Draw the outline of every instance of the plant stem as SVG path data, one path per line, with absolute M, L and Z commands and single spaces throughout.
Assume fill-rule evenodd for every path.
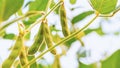
M 60 6 L 60 5 L 64 2 L 60 1 L 54 6 L 53 7 L 43 18 L 44 19 L 53 11 Z
M 45 12 L 46 13 L 47 13 L 50 6 L 52 2 L 52 0 L 49 0 L 47 4 L 47 6 Z
M 96 16 L 89 22 L 87 23 L 89 24 L 87 24 L 82 28 L 74 33 L 68 36 L 56 44 L 52 47 L 51 47 L 47 50 L 43 52 L 37 57 L 32 60 L 26 65 L 22 68 L 24 68 L 29 65 L 33 64 L 36 60 L 40 58 L 45 54 L 53 49 L 57 46 L 69 40 L 78 34 L 86 28 L 92 23 L 93 23 L 93 22 L 99 15 L 100 14 L 96 14 Z
M 11 24 L 20 20 L 22 20 L 28 17 L 34 16 L 39 14 L 43 14 L 43 11 L 31 11 L 25 14 L 25 15 L 18 18 L 14 20 L 13 20 L 10 22 L 3 24 L 1 28 L 0 26 L 0 31 L 1 31 Z

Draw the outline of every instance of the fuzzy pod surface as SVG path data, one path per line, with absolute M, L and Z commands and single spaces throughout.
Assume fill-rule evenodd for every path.
M 3 68 L 11 68 L 12 65 L 17 57 L 19 56 L 22 49 L 23 43 L 23 36 L 21 35 L 19 35 L 12 50 L 8 58 L 3 62 L 2 67 Z
M 45 25 L 43 25 L 44 29 L 45 40 L 48 48 L 52 47 L 53 45 L 52 37 L 50 31 L 47 20 L 43 20 L 43 22 L 41 22 Z M 55 55 L 56 55 L 56 50 L 54 49 L 51 51 L 50 52 Z
M 22 50 L 19 56 L 20 62 L 22 67 L 26 64 L 28 64 L 27 54 L 24 46 L 23 45 Z M 29 66 L 25 67 L 28 68 L 29 68 Z
M 39 30 L 35 38 L 35 40 L 31 47 L 28 49 L 28 55 L 34 55 L 38 50 L 43 43 L 44 38 L 43 33 L 43 24 L 42 22 L 39 28 Z
M 70 33 L 68 26 L 67 15 L 66 17 L 66 12 L 65 8 L 64 3 L 60 6 L 59 12 L 61 25 L 62 26 L 62 30 L 63 34 L 65 37 L 69 35 Z

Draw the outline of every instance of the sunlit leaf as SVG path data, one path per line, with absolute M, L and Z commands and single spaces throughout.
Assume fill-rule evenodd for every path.
M 8 19 L 9 19 L 9 17 L 19 10 L 22 6 L 24 1 L 25 0 L 0 0 L 0 22 L 4 21 Z
M 13 39 L 11 40 L 15 39 L 16 35 L 15 37 L 15 34 L 9 33 L 11 34 L 6 34 L 2 37 L 5 39 Z
M 36 10 L 40 11 L 44 11 L 46 8 L 46 6 L 49 0 L 36 0 L 32 2 L 31 2 L 29 6 L 29 10 L 31 11 L 35 10 L 38 11 Z
M 30 38 L 30 33 L 27 33 L 24 38 L 25 40 L 29 40 Z
M 91 5 L 93 8 L 94 9 L 100 13 L 103 14 L 108 14 L 115 10 L 118 0 L 111 0 L 113 1 L 109 0 L 90 0 Z
M 72 20 L 72 24 L 74 24 L 82 20 L 88 16 L 94 13 L 94 11 L 88 11 L 81 13 L 73 18 Z
M 97 67 L 96 63 L 91 64 L 87 65 L 89 64 L 85 64 L 81 62 L 79 64 L 79 68 L 97 68 Z
M 47 4 L 49 0 L 33 0 L 35 1 L 30 1 L 29 6 L 29 11 L 45 11 Z M 27 21 L 24 21 L 25 26 L 27 26 L 27 27 L 36 21 L 41 15 L 37 15 L 37 16 L 30 17 Z
M 78 39 L 75 38 L 73 38 L 64 43 L 68 48 L 70 47 L 72 43 L 73 43 Z
M 99 35 L 103 36 L 101 35 L 105 35 L 105 34 L 100 26 L 99 28 L 95 29 L 94 28 L 95 32 L 97 32 Z
M 85 35 L 86 35 L 94 31 L 96 29 L 91 29 L 89 28 L 84 31 Z
M 76 2 L 76 0 L 69 0 L 71 4 L 75 4 Z
M 108 58 L 100 63 L 102 63 L 102 68 L 120 68 L 120 50 L 117 51 Z

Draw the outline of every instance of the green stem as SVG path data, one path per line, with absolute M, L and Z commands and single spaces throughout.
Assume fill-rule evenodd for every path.
M 29 65 L 33 64 L 36 60 L 40 58 L 45 54 L 53 49 L 57 46 L 69 40 L 78 34 L 90 25 L 99 15 L 100 14 L 96 14 L 96 16 L 87 24 L 82 28 L 74 33 L 68 36 L 56 44 L 52 47 L 51 47 L 47 50 L 43 52 L 37 57 L 32 60 L 26 65 L 22 68 L 24 68 Z
M 49 0 L 49 1 L 46 8 L 45 12 L 47 13 L 48 12 L 48 8 L 49 8 L 52 2 L 52 0 Z
M 11 24 L 20 20 L 22 20 L 28 17 L 34 16 L 39 14 L 43 14 L 43 11 L 31 11 L 27 13 L 23 16 L 14 20 L 12 20 L 12 21 L 2 25 L 2 27 L 0 27 L 0 31 L 1 31 L 7 27 Z
M 61 1 L 59 2 L 54 6 L 52 8 L 43 18 L 44 19 L 53 11 L 60 6 L 63 2 Z

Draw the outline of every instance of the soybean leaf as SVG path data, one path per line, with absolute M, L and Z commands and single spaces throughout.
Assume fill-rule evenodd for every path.
M 89 29 L 84 30 L 85 35 L 87 35 L 95 30 L 96 29 L 92 29 L 88 28 Z
M 120 62 L 119 64 L 120 60 L 120 50 L 117 51 L 108 58 L 100 63 L 102 63 L 102 68 L 120 68 Z
M 95 29 L 94 29 L 96 33 L 98 33 L 100 36 L 105 35 L 105 34 L 100 26 L 99 28 Z
M 25 0 L 0 0 L 0 22 L 4 21 L 8 19 L 9 19 L 9 17 L 19 10 L 22 6 L 24 1 Z
M 2 37 L 5 39 L 13 39 L 11 40 L 15 39 L 16 35 L 15 37 L 15 34 L 9 33 L 11 34 L 6 34 Z
M 72 45 L 71 44 L 75 42 L 76 41 L 78 40 L 74 37 L 74 38 L 71 39 L 64 43 L 68 48 Z
M 72 24 L 74 24 L 82 20 L 88 16 L 94 13 L 94 11 L 88 11 L 84 12 L 76 16 L 72 19 Z
M 46 8 L 46 6 L 49 0 L 36 0 L 32 2 L 31 2 L 29 6 L 29 10 L 32 11 L 30 10 L 34 11 L 32 10 L 40 11 L 44 11 Z
M 103 14 L 108 14 L 115 10 L 118 0 L 90 0 L 91 5 L 93 8 L 94 9 L 100 13 Z
M 75 4 L 76 2 L 76 0 L 69 0 L 71 4 Z
M 81 62 L 79 62 L 79 68 L 97 68 L 97 67 L 96 63 L 90 64 L 88 65 Z
M 25 35 L 24 39 L 27 40 L 31 39 L 30 38 L 31 33 L 29 31 L 29 33 Z
M 47 4 L 49 0 L 34 0 L 36 1 L 32 1 L 29 5 L 29 11 L 45 11 Z M 33 23 L 36 19 L 40 17 L 40 15 L 32 17 L 28 20 L 30 22 L 28 23 Z

